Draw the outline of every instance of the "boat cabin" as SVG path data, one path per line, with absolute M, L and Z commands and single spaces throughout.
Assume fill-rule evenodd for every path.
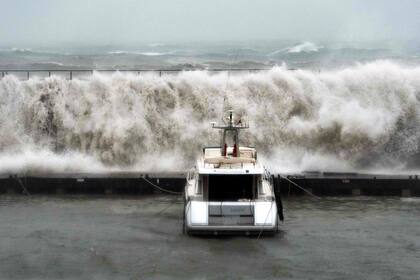
M 185 191 L 185 231 L 190 232 L 225 232 L 230 231 L 239 232 L 243 231 L 249 233 L 253 232 L 266 231 L 275 232 L 277 225 L 277 209 L 271 177 L 261 164 L 257 160 L 257 152 L 254 147 L 239 146 L 239 131 L 249 127 L 239 119 L 235 120 L 231 110 L 226 122 L 222 126 L 212 123 L 212 127 L 223 131 L 220 146 L 204 147 L 200 158 L 197 162 L 196 169 L 188 175 Z

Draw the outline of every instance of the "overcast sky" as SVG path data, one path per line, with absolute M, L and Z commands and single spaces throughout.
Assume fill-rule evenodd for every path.
M 313 40 L 364 41 L 381 40 L 420 41 L 420 1 L 415 0 L 233 0 L 0 0 L 0 44 L 30 44 L 57 44 L 69 42 L 88 44 L 118 44 L 142 42 L 170 42 L 238 40 Z

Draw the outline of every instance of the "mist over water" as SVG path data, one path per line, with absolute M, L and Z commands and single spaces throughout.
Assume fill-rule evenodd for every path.
M 347 42 L 325 41 L 316 42 L 308 41 L 276 40 L 268 40 L 266 41 L 240 42 L 184 43 L 153 43 L 88 46 L 73 46 L 69 45 L 50 47 L 38 47 L 29 45 L 17 46 L 12 45 L 0 46 L 0 69 L 6 71 L 17 69 L 34 69 L 41 70 L 74 69 L 127 69 L 141 70 L 148 69 L 229 69 L 233 68 L 250 69 L 266 69 L 287 63 L 289 68 L 300 69 L 320 70 L 341 69 L 354 66 L 359 62 L 365 63 L 377 60 L 390 60 L 407 65 L 420 65 L 420 45 L 413 42 L 400 45 L 396 42 Z
M 262 159 L 274 171 L 290 172 L 310 170 L 361 171 L 401 170 L 417 169 L 420 135 L 420 67 L 410 67 L 387 61 L 378 61 L 342 69 L 321 72 L 308 70 L 289 71 L 286 66 L 273 68 L 268 71 L 246 74 L 215 74 L 204 71 L 185 72 L 174 75 L 140 75 L 116 73 L 109 75 L 97 73 L 90 77 L 70 80 L 57 76 L 44 79 L 38 78 L 22 81 L 11 75 L 0 80 L 0 172 L 87 172 L 113 170 L 165 171 L 191 168 L 203 145 L 219 144 L 219 133 L 210 128 L 210 122 L 219 120 L 223 110 L 232 109 L 249 121 L 251 128 L 241 135 L 242 144 L 256 146 Z

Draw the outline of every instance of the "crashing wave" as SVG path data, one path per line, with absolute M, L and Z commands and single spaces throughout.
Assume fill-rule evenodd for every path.
M 311 42 L 304 42 L 302 43 L 297 45 L 289 48 L 287 52 L 290 53 L 300 53 L 305 52 L 303 53 L 317 52 L 324 47 L 320 46 L 319 46 Z
M 109 54 L 114 55 L 135 55 L 152 56 L 161 56 L 170 55 L 174 53 L 175 52 L 144 52 L 128 51 L 124 51 L 119 50 L 115 51 L 111 51 L 107 53 Z
M 11 75 L 0 80 L 0 171 L 18 169 L 19 165 L 41 169 L 44 162 L 53 163 L 60 159 L 68 163 L 56 164 L 57 170 L 85 170 L 93 159 L 100 166 L 122 170 L 180 169 L 192 163 L 203 144 L 216 143 L 218 138 L 209 128 L 209 122 L 218 118 L 223 110 L 230 108 L 248 117 L 252 128 L 242 138 L 249 144 L 256 144 L 271 168 L 280 170 L 327 169 L 352 170 L 366 168 L 404 168 L 409 160 L 419 152 L 420 132 L 420 68 L 410 68 L 385 61 L 380 61 L 341 70 L 321 73 L 302 70 L 290 71 L 283 67 L 277 67 L 267 72 L 231 75 L 225 73 L 215 74 L 202 71 L 184 72 L 177 75 L 138 75 L 117 73 L 110 75 L 95 73 L 91 78 L 68 80 L 59 76 L 43 79 L 34 78 L 27 81 L 21 81 Z M 25 165 L 25 155 L 30 155 L 30 163 Z M 12 158 L 18 159 L 14 164 L 10 163 Z M 40 155 L 36 165 L 36 155 Z
M 284 48 L 273 52 L 269 54 L 269 56 L 273 56 L 274 55 L 287 53 L 290 54 L 309 53 L 317 52 L 321 49 L 325 47 L 314 44 L 316 43 L 308 42 L 304 42 L 299 44 L 298 44 L 291 47 Z

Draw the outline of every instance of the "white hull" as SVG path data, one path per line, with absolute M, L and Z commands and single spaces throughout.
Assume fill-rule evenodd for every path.
M 276 232 L 278 224 L 277 213 L 277 207 L 275 201 L 261 201 L 239 202 L 228 202 L 188 201 L 185 206 L 185 229 L 187 233 L 211 233 L 238 232 L 249 233 Z

